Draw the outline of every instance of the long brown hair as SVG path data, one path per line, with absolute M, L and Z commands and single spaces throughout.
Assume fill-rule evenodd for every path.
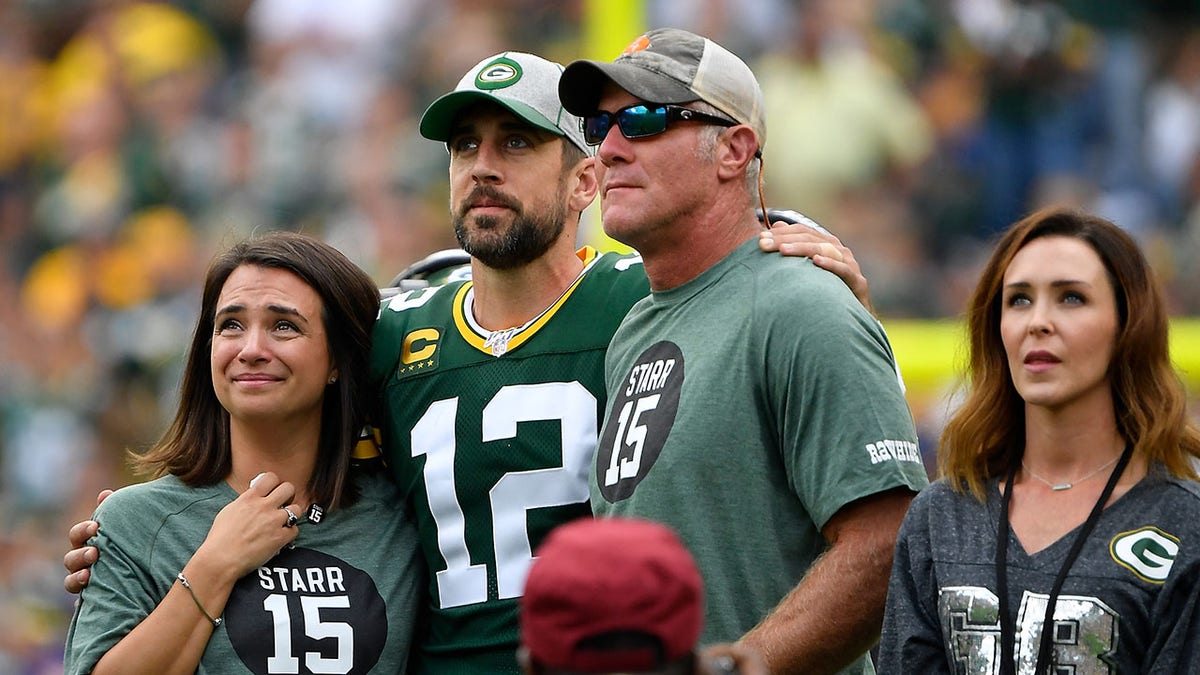
M 1192 461 L 1200 457 L 1200 430 L 1187 414 L 1185 390 L 1170 361 L 1168 345 L 1169 324 L 1164 299 L 1147 261 L 1137 244 L 1125 231 L 1109 221 L 1071 209 L 1051 208 L 1036 212 L 1011 226 L 1003 235 L 986 264 L 968 305 L 969 379 L 966 399 L 943 430 L 938 456 L 939 473 L 958 489 L 965 487 L 982 500 L 987 479 L 1004 475 L 1025 449 L 1025 404 L 1013 385 L 1000 332 L 1002 279 L 1016 253 L 1031 241 L 1048 236 L 1072 237 L 1088 244 L 1100 257 L 1115 292 L 1119 330 L 1108 372 L 1118 432 L 1148 461 L 1162 463 L 1175 477 L 1198 478 Z
M 369 277 L 336 249 L 310 236 L 289 232 L 274 232 L 238 243 L 212 260 L 204 284 L 200 313 L 185 364 L 180 401 L 173 421 L 160 440 L 145 454 L 133 457 L 135 468 L 156 477 L 172 473 L 190 486 L 210 485 L 224 479 L 231 470 L 229 415 L 215 395 L 210 366 L 210 355 L 217 301 L 225 282 L 235 269 L 247 265 L 284 270 L 296 275 L 317 292 L 322 304 L 322 318 L 332 362 L 339 379 L 328 387 L 324 397 L 317 463 L 307 489 L 315 502 L 333 508 L 350 504 L 357 496 L 347 485 L 351 454 L 365 418 L 371 330 L 379 308 L 379 290 Z

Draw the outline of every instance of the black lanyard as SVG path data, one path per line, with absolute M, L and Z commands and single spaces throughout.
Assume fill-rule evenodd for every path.
M 1102 492 L 1076 537 L 1060 569 L 1050 592 L 1043 621 L 1034 675 L 1042 675 L 1050 664 L 1050 655 L 1053 638 L 1053 617 L 1058 597 L 1070 569 L 1080 552 L 1087 538 L 1095 527 L 1103 509 L 1132 456 L 1133 445 L 1128 443 Z M 1002 497 L 995 565 L 1001 638 L 1000 651 L 1000 675 L 1015 675 L 1015 624 L 1010 619 L 1010 613 L 1007 577 L 1007 547 L 1010 531 L 1009 508 L 1015 475 L 1021 461 L 1017 458 L 1013 460 Z

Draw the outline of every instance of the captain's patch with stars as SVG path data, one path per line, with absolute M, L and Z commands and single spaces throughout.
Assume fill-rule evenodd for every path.
M 309 548 L 287 549 L 237 582 L 225 608 L 225 628 L 237 654 L 251 672 L 263 675 L 278 673 L 367 673 L 379 660 L 387 638 L 387 620 L 384 601 L 370 575 L 339 559 Z
M 684 361 L 682 352 L 675 343 L 664 341 L 650 346 L 634 363 L 618 391 L 610 393 L 614 401 L 597 450 L 597 479 L 601 495 L 611 503 L 629 498 L 651 469 L 659 457 L 676 419 L 684 377 Z

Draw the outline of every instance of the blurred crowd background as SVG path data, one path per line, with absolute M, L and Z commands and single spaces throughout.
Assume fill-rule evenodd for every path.
M 447 217 L 446 150 L 419 137 L 415 125 L 425 106 L 483 57 L 507 49 L 535 52 L 564 63 L 580 57 L 611 59 L 617 53 L 587 53 L 586 34 L 617 9 L 641 28 L 678 25 L 712 37 L 745 58 L 759 75 L 768 103 L 767 194 L 770 205 L 801 210 L 833 230 L 852 247 L 868 276 L 882 318 L 951 318 L 959 312 L 993 234 L 1038 204 L 1071 201 L 1128 227 L 1146 247 L 1167 288 L 1173 315 L 1200 315 L 1200 0 L 613 0 L 183 0 L 168 3 L 119 0 L 0 0 L 0 514 L 0 673 L 61 673 L 61 649 L 72 601 L 60 587 L 67 526 L 90 513 L 98 488 L 127 483 L 123 454 L 153 441 L 173 406 L 180 358 L 194 318 L 199 281 L 213 251 L 248 233 L 281 228 L 309 231 L 337 245 L 383 285 L 409 263 L 454 243 Z M 588 214 L 591 242 L 603 246 L 595 214 Z

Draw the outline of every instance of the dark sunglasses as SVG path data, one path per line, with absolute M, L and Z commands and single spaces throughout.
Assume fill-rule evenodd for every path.
M 628 139 L 646 138 L 665 132 L 670 124 L 677 121 L 691 121 L 727 127 L 736 126 L 739 122 L 676 105 L 635 104 L 614 112 L 600 111 L 583 117 L 581 125 L 587 145 L 598 145 L 603 141 L 615 123 L 624 137 Z

